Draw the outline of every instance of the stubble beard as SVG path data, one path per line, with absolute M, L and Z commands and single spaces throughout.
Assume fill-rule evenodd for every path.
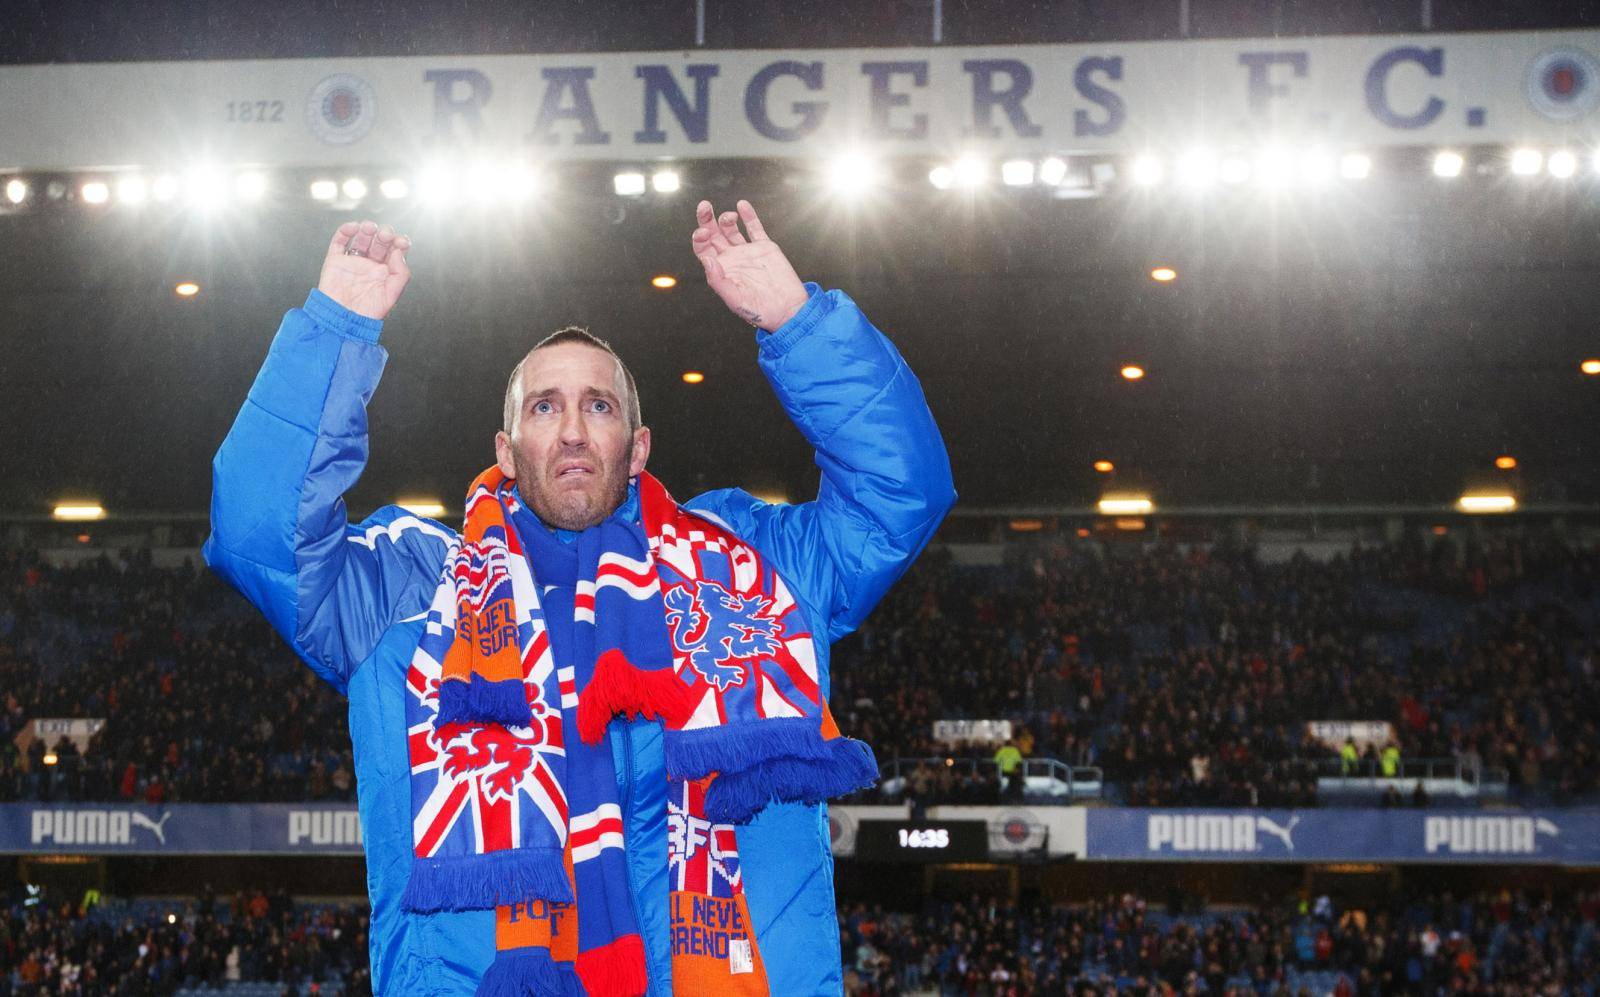
M 627 456 L 625 452 L 617 455 L 617 459 L 603 462 L 598 490 L 560 491 L 548 487 L 549 479 L 541 470 L 530 469 L 520 456 L 513 454 L 513 463 L 517 474 L 518 490 L 541 521 L 552 528 L 578 532 L 601 523 L 623 504 L 627 495 Z M 556 458 L 551 465 L 564 458 Z

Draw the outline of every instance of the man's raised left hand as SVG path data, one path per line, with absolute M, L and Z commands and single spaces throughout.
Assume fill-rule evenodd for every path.
M 697 227 L 691 239 L 692 250 L 704 266 L 708 283 L 734 314 L 750 324 L 770 332 L 777 330 L 798 312 L 808 299 L 805 287 L 779 247 L 767 235 L 751 203 L 739 199 L 736 210 L 717 216 L 710 201 L 701 201 L 697 208 Z M 746 232 L 740 232 L 741 219 Z

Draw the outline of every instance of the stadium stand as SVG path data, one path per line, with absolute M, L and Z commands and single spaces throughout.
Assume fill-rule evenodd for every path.
M 1327 895 L 1244 909 L 1209 908 L 1178 913 L 1157 910 L 1132 893 L 1081 906 L 1011 905 L 992 897 L 929 903 L 917 913 L 891 913 L 858 905 L 839 910 L 842 957 L 854 980 L 847 978 L 847 992 L 856 994 L 925 993 L 943 994 L 1204 993 L 1219 995 L 1453 993 L 1591 993 L 1600 979 L 1595 940 L 1595 917 L 1600 901 L 1593 892 L 1556 899 L 1503 891 L 1460 898 L 1446 893 L 1399 897 L 1386 907 L 1347 907 Z
M 125 900 L 86 905 L 28 897 L 10 906 L 0 928 L 0 995 L 180 995 L 227 993 L 232 997 L 278 997 L 286 993 L 360 996 L 371 992 L 367 964 L 368 910 L 364 902 L 298 902 L 283 893 L 254 892 L 220 900 L 214 897 Z
M 837 654 L 832 695 L 835 710 L 875 748 L 891 780 L 888 791 L 924 802 L 1000 802 L 1004 790 L 989 746 L 950 747 L 930 740 L 933 720 L 994 716 L 1015 722 L 1021 755 L 1102 770 L 1110 800 L 1130 805 L 1313 806 L 1342 772 L 1336 752 L 1305 733 L 1312 719 L 1391 722 L 1403 766 L 1434 759 L 1474 775 L 1470 790 L 1499 786 L 1520 803 L 1567 805 L 1593 799 L 1600 787 L 1596 621 L 1600 553 L 1545 539 L 1507 537 L 1471 547 L 1446 539 L 1361 547 L 1319 563 L 1301 556 L 1270 564 L 1245 547 L 1119 549 L 1094 543 L 1013 543 L 1000 567 L 964 567 L 935 547 Z M 0 634 L 0 800 L 266 801 L 353 800 L 352 768 L 341 699 L 313 678 L 239 598 L 202 569 L 156 566 L 145 551 L 58 566 L 33 551 L 4 552 Z M 34 741 L 29 758 L 13 745 L 13 736 L 34 717 L 103 717 L 108 721 L 85 752 Z M 1373 803 L 1411 805 L 1430 800 L 1399 780 L 1368 779 Z M 948 758 L 987 764 L 895 766 L 896 759 Z M 1379 759 L 1367 757 L 1354 774 L 1378 774 Z

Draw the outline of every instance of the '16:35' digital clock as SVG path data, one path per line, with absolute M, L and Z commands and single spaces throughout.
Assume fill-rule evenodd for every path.
M 980 820 L 896 821 L 890 820 L 863 820 L 858 825 L 856 839 L 856 857 L 871 861 L 912 862 L 979 862 L 988 860 L 987 824 Z

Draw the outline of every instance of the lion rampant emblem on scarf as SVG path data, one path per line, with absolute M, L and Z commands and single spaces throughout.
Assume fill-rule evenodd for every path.
M 737 596 L 713 581 L 700 580 L 697 590 L 686 586 L 667 589 L 663 594 L 667 619 L 675 651 L 686 657 L 691 667 L 720 693 L 733 686 L 743 686 L 747 676 L 746 662 L 776 652 L 780 642 L 780 622 L 767 616 L 775 600 L 764 596 Z

